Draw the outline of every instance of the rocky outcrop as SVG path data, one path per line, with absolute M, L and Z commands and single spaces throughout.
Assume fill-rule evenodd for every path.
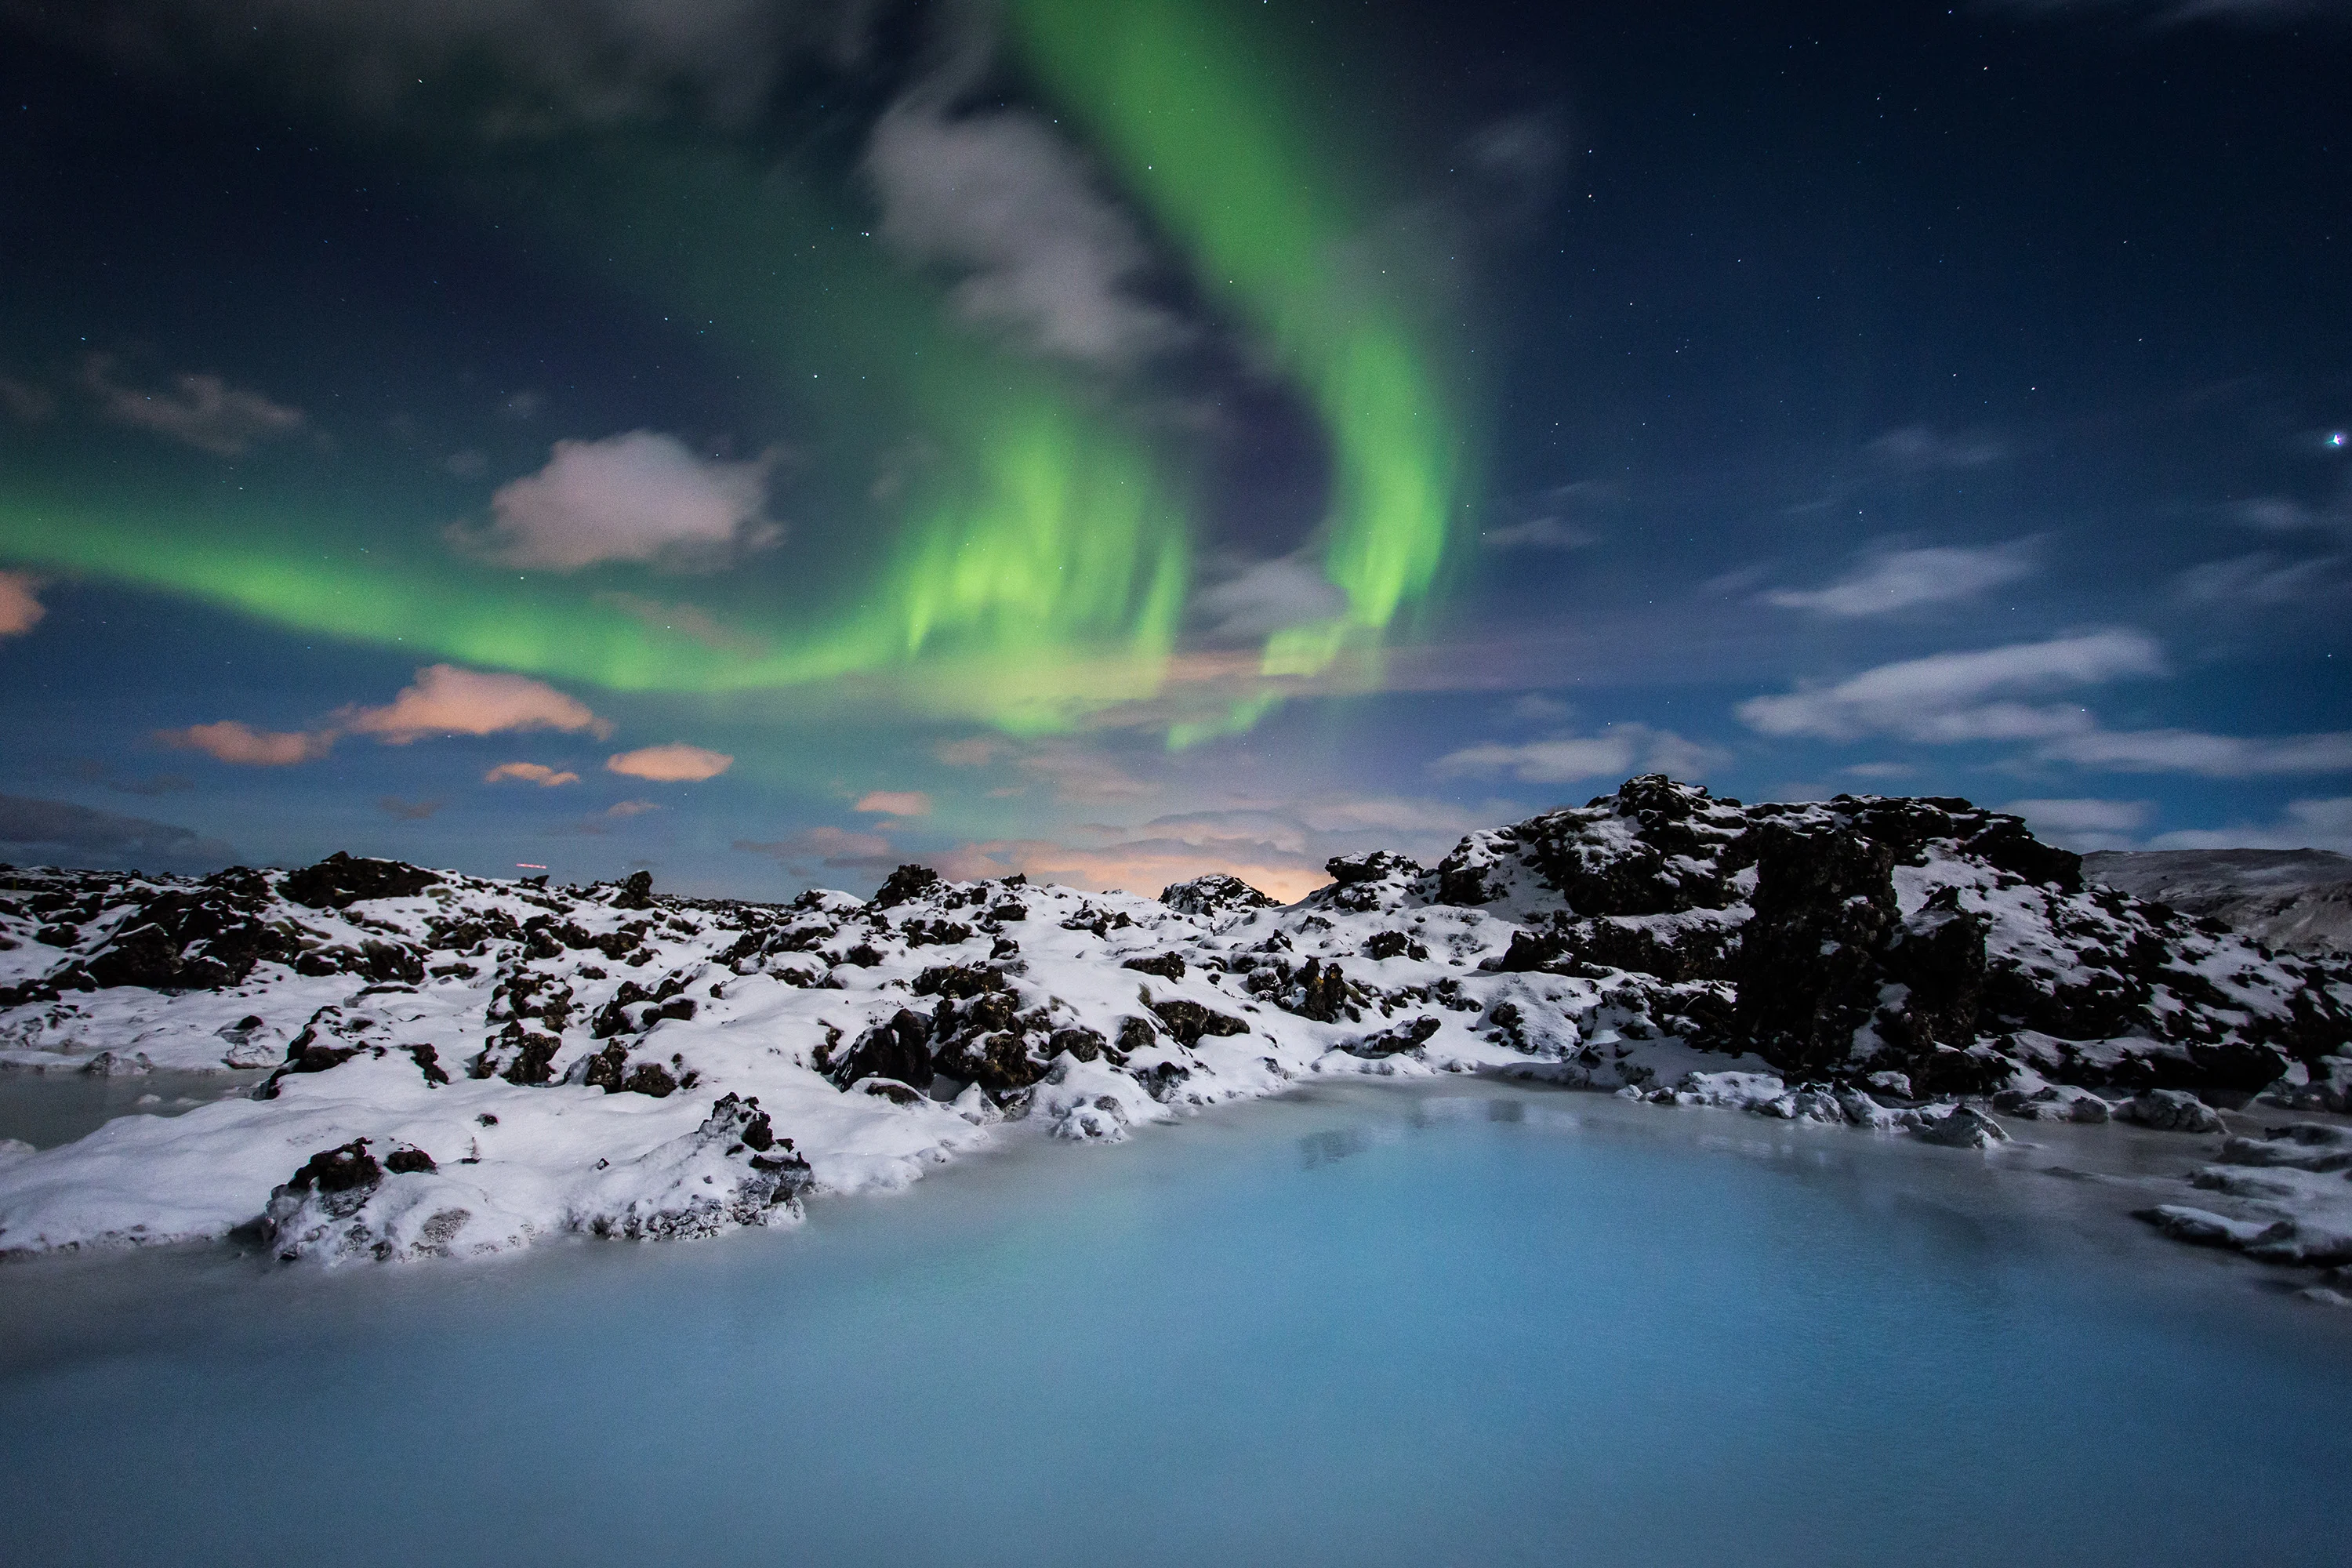
M 339 851 L 319 863 L 285 874 L 278 889 L 291 901 L 320 908 L 344 909 L 355 902 L 370 899 L 412 897 L 442 880 L 441 875 L 403 862 L 356 857 Z
M 2200 1136 L 2249 1101 L 2309 1113 L 2352 1107 L 2352 966 L 2264 950 L 2217 923 L 2083 881 L 2074 858 L 2034 841 L 2018 818 L 1943 796 L 1746 805 L 1652 774 L 1590 802 L 1467 837 L 1433 867 L 1389 851 L 1335 858 L 1330 884 L 1286 907 L 1228 878 L 1196 878 L 1153 900 L 898 867 L 872 898 L 812 891 L 782 907 L 665 895 L 644 875 L 582 889 L 488 880 L 340 855 L 295 874 L 241 870 L 202 880 L 45 870 L 0 872 L 0 1063 L 100 1071 L 219 1065 L 278 1068 L 237 1113 L 257 1117 L 187 1169 L 278 1147 L 336 1156 L 270 1198 L 277 1244 L 305 1258 L 464 1256 L 562 1230 L 663 1237 L 763 1221 L 814 1180 L 896 1184 L 1001 1122 L 1102 1142 L 1185 1105 L 1271 1092 L 1314 1073 L 1487 1072 L 1984 1149 L 2006 1119 L 2093 1122 L 2110 1117 Z M 29 1155 L 0 1172 L 0 1252 L 82 1244 L 99 1223 L 43 1195 L 138 1182 L 112 1166 L 78 1182 L 32 1176 L 84 1157 L 61 1149 Z M 754 1094 L 809 1131 L 815 1166 L 779 1164 Z M 262 1167 L 211 1232 L 245 1221 L 280 1171 Z M 229 1115 L 210 1106 L 137 1137 L 165 1142 Z M 104 1233 L 156 1240 L 151 1215 Z

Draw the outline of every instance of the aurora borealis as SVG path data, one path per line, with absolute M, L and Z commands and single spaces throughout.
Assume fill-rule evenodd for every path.
M 121 0 L 75 6 L 0 5 L 13 141 L 0 190 L 0 666 L 15 722 L 0 794 L 121 815 L 117 841 L 272 860 L 351 849 L 596 876 L 638 865 L 719 891 L 870 881 L 899 858 L 1141 887 L 1216 867 L 1297 891 L 1330 851 L 1382 842 L 1425 852 L 1464 829 L 1663 767 L 1749 796 L 1880 788 L 2028 803 L 2046 830 L 2087 843 L 2352 840 L 2352 723 L 2336 672 L 2350 584 L 2346 200 L 2326 174 L 2347 32 L 2329 7 L 1982 4 L 1928 19 L 1599 6 L 1538 19 L 1513 6 L 1354 8 L 1220 0 L 856 5 L 847 0 Z M 609 730 L 450 721 L 394 742 L 336 715 L 393 710 L 436 668 L 532 681 Z M 701 777 L 649 778 L 607 762 L 670 745 L 727 762 Z M 0 857 L 75 859 L 115 851 L 18 838 Z

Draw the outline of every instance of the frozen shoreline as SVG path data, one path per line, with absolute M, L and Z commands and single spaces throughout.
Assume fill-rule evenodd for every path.
M 152 1070 L 273 1067 L 256 1096 L 114 1121 L 59 1149 L 0 1143 L 0 1257 L 253 1236 L 288 1260 L 398 1260 L 505 1252 L 552 1236 L 689 1237 L 796 1218 L 804 1194 L 889 1189 L 1008 1136 L 1112 1142 L 1202 1107 L 1343 1078 L 1511 1077 L 1984 1151 L 2042 1128 L 2127 1119 L 2206 1158 L 2193 1183 L 2149 1194 L 2148 1219 L 2173 1237 L 2318 1270 L 2352 1265 L 2352 1155 L 2338 1115 L 2352 1058 L 2312 1053 L 2352 999 L 2344 980 L 2114 894 L 2066 890 L 2071 858 L 2022 839 L 2012 820 L 1930 801 L 1743 810 L 1663 780 L 1638 780 L 1591 806 L 1473 837 L 1434 872 L 1385 853 L 1334 863 L 1335 884 L 1288 908 L 1214 877 L 1148 899 L 1010 882 L 950 883 L 906 867 L 870 901 L 826 892 L 778 907 L 654 898 L 646 882 L 560 891 L 353 859 L 174 886 L 17 873 L 47 909 L 0 914 L 54 922 L 0 953 L 0 1068 L 72 1069 L 132 1081 Z M 2141 1033 L 2092 1039 L 2032 1026 L 2139 1017 Z M 1656 907 L 1666 913 L 1591 917 L 1576 909 Z M 1853 824 L 1908 844 L 1901 861 Z M 2224 1119 L 2266 1082 L 2271 1104 Z

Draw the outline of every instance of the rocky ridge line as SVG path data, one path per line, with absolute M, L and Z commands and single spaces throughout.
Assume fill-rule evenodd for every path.
M 127 1118 L 59 1151 L 0 1150 L 0 1254 L 215 1237 L 243 1227 L 289 1258 L 414 1258 L 502 1250 L 551 1233 L 681 1237 L 792 1216 L 806 1193 L 898 1183 L 1014 1123 L 1083 1142 L 1319 1073 L 1487 1072 L 1611 1090 L 1662 1105 L 1726 1105 L 1980 1148 L 2006 1137 L 1999 1119 L 2105 1119 L 2208 1133 L 2255 1095 L 2320 1116 L 2352 1110 L 2352 967 L 2322 957 L 2274 953 L 2212 921 L 2084 883 L 2077 858 L 2035 840 L 2018 818 L 1957 800 L 1868 797 L 1749 807 L 1653 775 L 1579 806 L 1469 837 L 1433 868 L 1386 852 L 1335 858 L 1331 884 L 1285 908 L 1227 876 L 1195 879 L 1150 900 L 899 868 L 870 900 L 815 891 L 782 906 L 657 896 L 649 879 L 559 890 L 340 855 L 293 873 L 237 869 L 200 879 L 0 869 L 0 1065 L 133 1072 L 158 1066 L 273 1067 L 253 1095 L 172 1119 Z M 2313 1263 L 2352 1262 L 2352 1230 L 2323 1214 L 2343 1174 L 2323 1170 L 2293 1194 L 2221 1187 L 2247 1233 L 2151 1215 L 2172 1233 Z

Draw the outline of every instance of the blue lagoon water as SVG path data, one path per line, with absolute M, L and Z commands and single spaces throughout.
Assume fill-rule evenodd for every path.
M 0 1558 L 24 1563 L 2345 1563 L 2352 1432 L 2352 1317 L 2263 1292 L 2253 1270 L 2141 1234 L 2114 1190 L 2046 1173 L 2065 1150 L 2015 1154 L 1990 1179 L 1979 1156 L 1707 1111 L 1666 1112 L 1583 1095 L 1461 1084 L 1332 1089 L 1217 1111 L 1112 1149 L 1025 1148 L 956 1166 L 903 1194 L 819 1203 L 805 1226 L 685 1246 L 566 1245 L 513 1261 L 320 1276 L 208 1251 L 0 1269 Z

